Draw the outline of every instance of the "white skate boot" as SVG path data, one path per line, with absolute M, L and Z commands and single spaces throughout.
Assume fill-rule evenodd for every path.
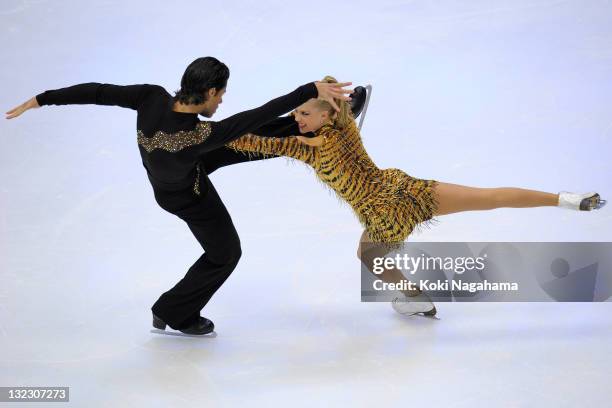
M 438 312 L 428 295 L 423 292 L 416 296 L 410 297 L 403 295 L 401 298 L 399 297 L 394 298 L 391 304 L 394 310 L 400 314 L 408 316 L 421 313 L 426 316 L 435 316 Z
M 583 194 L 571 193 L 572 192 L 561 191 L 559 194 L 559 199 L 558 206 L 562 208 L 585 211 L 589 211 L 602 208 L 606 204 L 606 200 L 601 200 L 599 194 L 595 192 L 591 192 Z

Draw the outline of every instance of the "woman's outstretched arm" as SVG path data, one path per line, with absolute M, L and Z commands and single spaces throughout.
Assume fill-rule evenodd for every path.
M 200 159 L 206 174 L 210 174 L 220 168 L 240 163 L 270 159 L 280 157 L 279 155 L 250 152 L 246 153 L 241 151 L 237 151 L 225 145 L 224 147 L 204 153 Z M 291 137 L 300 134 L 299 127 L 292 113 L 288 116 L 279 117 L 254 130 L 252 134 L 268 137 L 281 138 Z M 315 136 L 310 132 L 303 135 L 307 137 Z
M 225 145 L 237 151 L 245 153 L 243 154 L 256 153 L 265 155 L 282 156 L 287 156 L 299 160 L 308 164 L 313 165 L 314 161 L 314 148 L 298 141 L 296 137 L 277 138 L 260 136 L 249 133 Z

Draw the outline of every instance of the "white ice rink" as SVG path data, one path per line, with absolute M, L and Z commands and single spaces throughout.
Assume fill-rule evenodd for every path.
M 303 164 L 278 159 L 223 168 L 211 177 L 231 214 L 242 240 L 243 256 L 239 265 L 201 314 L 215 321 L 217 337 L 205 339 L 151 335 L 151 304 L 182 277 L 202 251 L 184 223 L 156 205 L 137 150 L 134 111 L 102 106 L 51 106 L 29 112 L 0 126 L 0 386 L 70 386 L 70 402 L 46 405 L 84 407 L 384 406 L 436 407 L 605 407 L 612 399 L 612 303 L 438 303 L 439 320 L 397 315 L 387 303 L 360 303 L 360 264 L 355 255 L 361 228 L 348 206 L 340 204 Z M 359 84 L 371 83 L 375 88 L 361 135 L 371 156 L 381 168 L 397 167 L 413 176 L 478 187 L 512 186 L 547 191 L 599 192 L 604 199 L 612 199 L 612 2 L 603 0 L 413 1 L 150 1 L 2 0 L 0 6 L 2 105 L 4 112 L 42 91 L 92 81 L 120 84 L 157 83 L 174 92 L 187 65 L 196 57 L 213 55 L 232 69 L 227 92 L 215 120 L 258 105 L 328 74 Z M 436 227 L 408 238 L 415 241 L 612 241 L 612 209 L 610 205 L 598 212 L 575 212 L 549 207 L 471 212 L 443 216 Z M 3 404 L 42 407 L 41 403 Z

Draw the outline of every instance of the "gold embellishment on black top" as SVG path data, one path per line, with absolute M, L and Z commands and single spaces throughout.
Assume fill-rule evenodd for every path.
M 200 168 L 200 164 L 199 162 L 196 166 L 196 177 L 195 182 L 193 188 L 194 193 L 199 196 L 200 194 L 200 174 L 201 170 Z
M 199 122 L 193 131 L 180 131 L 170 134 L 158 130 L 152 137 L 146 137 L 141 130 L 137 130 L 137 138 L 138 144 L 144 148 L 149 153 L 155 149 L 160 149 L 175 153 L 187 147 L 202 143 L 211 135 L 211 126 L 209 122 Z

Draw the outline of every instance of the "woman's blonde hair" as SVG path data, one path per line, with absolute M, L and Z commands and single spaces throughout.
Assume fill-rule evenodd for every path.
M 347 128 L 350 124 L 354 122 L 354 119 L 350 105 L 347 101 L 334 98 L 334 100 L 340 110 L 337 112 L 328 101 L 317 99 L 317 105 L 320 109 L 329 113 L 332 120 L 334 128 L 343 129 Z M 325 76 L 322 80 L 322 82 L 333 83 L 339 83 L 333 76 Z

